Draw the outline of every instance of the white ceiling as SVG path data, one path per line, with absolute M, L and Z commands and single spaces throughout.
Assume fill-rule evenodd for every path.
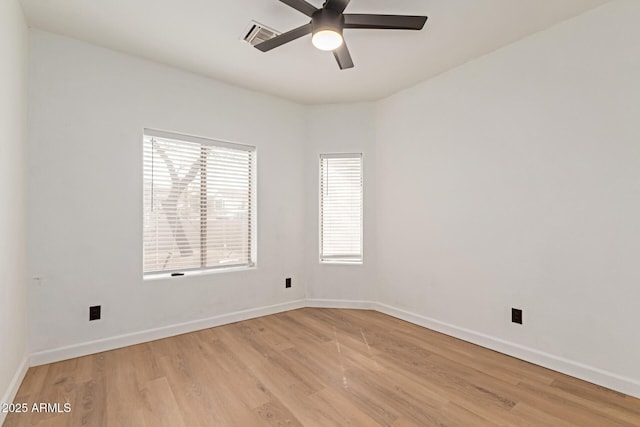
M 180 68 L 240 86 L 308 104 L 365 101 L 379 99 L 581 13 L 609 0 L 352 0 L 346 12 L 366 13 L 427 15 L 429 19 L 423 31 L 345 30 L 345 37 L 355 63 L 355 69 L 340 71 L 332 54 L 314 49 L 308 36 L 266 53 L 261 52 L 241 40 L 252 19 L 283 32 L 308 22 L 309 18 L 276 0 L 22 0 L 27 19 L 32 26 Z M 317 7 L 321 7 L 324 0 L 308 0 Z

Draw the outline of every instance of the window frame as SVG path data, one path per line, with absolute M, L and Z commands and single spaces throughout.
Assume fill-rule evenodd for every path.
M 319 264 L 350 265 L 356 266 L 364 264 L 364 180 L 364 153 L 347 152 L 349 153 L 323 153 L 319 154 L 318 173 L 319 180 L 318 185 L 319 194 L 318 201 L 318 207 L 319 223 L 318 232 L 319 240 L 318 244 L 319 252 Z M 323 233 L 324 229 L 323 224 L 323 172 L 322 163 L 324 159 L 330 159 L 333 158 L 356 158 L 360 160 L 360 180 L 361 184 L 360 203 L 360 256 L 356 259 L 350 259 L 346 257 L 343 260 L 338 257 L 325 257 L 323 254 L 323 245 L 324 239 Z
M 146 137 L 166 139 L 196 144 L 251 152 L 251 165 L 249 197 L 250 201 L 249 210 L 250 214 L 248 223 L 249 233 L 249 263 L 240 265 L 195 267 L 172 270 L 154 271 L 144 272 L 144 245 L 145 241 L 144 230 L 144 218 L 142 226 L 142 271 L 144 280 L 162 278 L 191 276 L 207 274 L 215 274 L 229 272 L 251 270 L 257 268 L 257 238 L 258 234 L 257 225 L 257 189 L 258 185 L 257 156 L 258 151 L 256 146 L 217 139 L 197 136 L 148 128 L 144 128 L 142 136 L 143 156 L 144 165 L 144 146 Z M 143 219 L 145 208 L 145 190 L 144 169 L 143 167 L 142 192 L 142 201 Z

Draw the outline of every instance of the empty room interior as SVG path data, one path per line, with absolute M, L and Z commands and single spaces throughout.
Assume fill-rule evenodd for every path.
M 640 0 L 109 0 L 0 0 L 0 426 L 640 426 Z

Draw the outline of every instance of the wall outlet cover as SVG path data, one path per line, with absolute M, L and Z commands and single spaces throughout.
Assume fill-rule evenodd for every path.
M 523 322 L 523 314 L 521 309 L 513 308 L 512 309 L 512 321 L 513 323 L 522 324 Z
M 101 318 L 101 306 L 97 305 L 99 306 L 90 306 L 89 309 L 89 321 L 98 320 Z

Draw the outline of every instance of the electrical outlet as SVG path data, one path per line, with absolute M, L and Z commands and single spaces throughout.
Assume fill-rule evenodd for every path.
M 99 305 L 97 306 L 90 306 L 89 309 L 89 321 L 98 320 L 101 318 L 101 306 Z
M 512 321 L 513 323 L 522 324 L 523 322 L 523 314 L 521 309 L 512 308 Z
M 285 281 L 285 288 L 291 288 L 292 282 L 291 278 L 286 278 Z

